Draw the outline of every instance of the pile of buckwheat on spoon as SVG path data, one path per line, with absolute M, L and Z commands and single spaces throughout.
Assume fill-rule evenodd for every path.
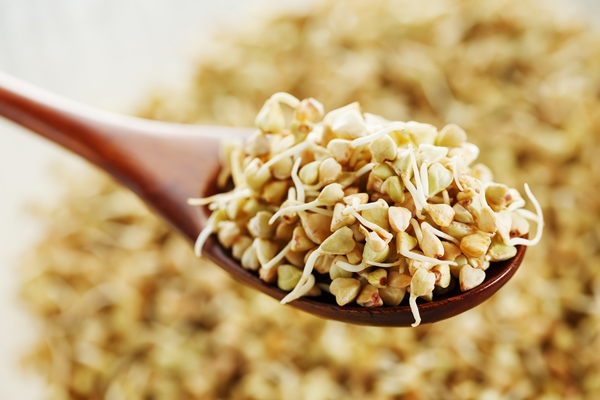
M 517 190 L 493 181 L 492 171 L 483 164 L 473 164 L 479 154 L 478 147 L 467 141 L 466 132 L 456 125 L 450 123 L 438 131 L 433 125 L 415 122 L 393 122 L 372 114 L 362 113 L 357 102 L 324 114 L 323 104 L 311 98 L 300 100 L 287 93 L 276 93 L 264 104 L 255 121 L 258 131 L 244 143 L 228 141 L 223 146 L 223 166 L 217 184 L 223 189 L 231 178 L 235 187 L 232 191 L 200 199 L 189 199 L 189 205 L 209 205 L 212 214 L 194 246 L 198 256 L 209 235 L 216 233 L 220 242 L 244 268 L 257 271 L 261 279 L 289 292 L 282 300 L 284 304 L 303 296 L 317 296 L 326 291 L 334 295 L 338 306 L 354 303 L 364 307 L 398 306 L 409 292 L 409 302 L 417 327 L 420 322 L 417 297 L 429 301 L 459 285 L 462 292 L 480 285 L 491 263 L 515 257 L 518 245 L 534 246 L 541 239 L 543 227 L 542 209 L 526 184 L 525 191 L 535 209 L 535 214 L 524 209 L 525 202 Z M 293 121 L 287 126 L 281 103 L 293 108 Z M 529 233 L 529 221 L 534 221 L 538 227 L 532 240 L 523 237 Z

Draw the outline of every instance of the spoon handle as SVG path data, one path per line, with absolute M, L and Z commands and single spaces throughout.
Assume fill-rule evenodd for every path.
M 127 151 L 133 139 L 137 143 L 147 137 L 167 135 L 171 138 L 190 135 L 204 137 L 208 141 L 213 141 L 223 136 L 223 131 L 231 129 L 220 127 L 202 127 L 146 120 L 104 111 L 87 106 L 51 93 L 20 80 L 0 71 L 0 115 L 20 125 L 28 128 L 35 133 L 61 145 L 88 160 L 104 168 L 106 161 L 115 159 L 114 151 L 118 148 L 123 151 Z M 105 146 L 109 141 L 111 146 Z
M 248 128 L 235 128 L 187 125 L 147 120 L 101 111 L 58 96 L 12 77 L 0 71 L 0 115 L 19 124 L 81 156 L 104 170 L 133 191 L 160 214 L 189 237 L 198 232 L 198 221 L 191 219 L 187 213 L 190 208 L 185 202 L 188 197 L 195 197 L 211 184 L 211 180 L 219 169 L 218 150 L 222 137 L 242 137 L 248 134 Z

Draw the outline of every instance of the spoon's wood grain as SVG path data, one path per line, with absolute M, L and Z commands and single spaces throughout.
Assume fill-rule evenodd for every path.
M 219 168 L 218 151 L 219 142 L 226 137 L 243 137 L 251 133 L 250 129 L 183 125 L 144 120 L 102 112 L 61 98 L 0 73 L 0 115 L 5 117 L 70 150 L 100 167 L 133 191 L 173 227 L 194 242 L 209 214 L 187 205 L 186 200 L 191 197 L 206 196 L 215 192 L 214 183 Z M 512 277 L 523 259 L 525 247 L 519 246 L 517 256 L 511 260 L 491 266 L 483 284 L 463 294 L 456 290 L 444 296 L 437 296 L 434 302 L 419 304 L 422 323 L 431 323 L 457 315 L 485 301 Z M 325 295 L 318 298 L 303 298 L 293 301 L 290 305 L 321 317 L 356 324 L 379 326 L 408 326 L 414 322 L 409 306 L 374 308 L 370 309 L 356 306 L 337 307 L 331 296 Z M 284 297 L 284 292 L 260 280 L 256 274 L 245 270 L 211 237 L 202 252 L 210 259 L 240 281 L 278 300 Z

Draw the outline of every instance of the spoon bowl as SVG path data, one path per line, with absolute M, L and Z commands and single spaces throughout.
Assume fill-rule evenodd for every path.
M 0 115 L 68 149 L 101 168 L 138 195 L 152 210 L 193 243 L 206 223 L 210 212 L 205 208 L 200 210 L 187 204 L 187 198 L 207 196 L 216 193 L 216 179 L 220 166 L 218 157 L 220 142 L 224 139 L 237 138 L 242 141 L 253 129 L 187 125 L 146 120 L 104 112 L 70 101 L 27 84 L 0 72 Z M 526 247 L 518 246 L 515 258 L 491 265 L 482 284 L 464 293 L 457 288 L 428 302 L 419 303 L 419 310 L 423 323 L 433 323 L 456 315 L 475 307 L 489 298 L 512 277 L 522 262 Z M 409 306 L 367 308 L 356 306 L 338 306 L 332 296 L 327 293 L 317 298 L 303 297 L 293 301 L 289 305 L 320 317 L 355 324 L 377 326 L 409 326 L 415 321 Z M 259 279 L 256 273 L 242 268 L 213 236 L 207 242 L 203 250 L 206 257 L 231 274 L 235 279 L 280 301 L 287 293 Z

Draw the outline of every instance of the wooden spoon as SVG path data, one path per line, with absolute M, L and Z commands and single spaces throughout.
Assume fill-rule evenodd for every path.
M 0 115 L 5 117 L 70 150 L 100 167 L 138 195 L 152 209 L 173 227 L 193 243 L 207 220 L 208 212 L 186 204 L 189 197 L 202 197 L 216 193 L 215 182 L 219 168 L 218 149 L 222 138 L 246 137 L 253 130 L 210 126 L 194 126 L 146 120 L 103 112 L 62 98 L 0 73 Z M 457 289 L 443 296 L 435 296 L 434 301 L 420 303 L 419 307 L 422 323 L 433 323 L 459 314 L 476 306 L 489 298 L 512 277 L 521 263 L 525 253 L 525 246 L 518 246 L 517 256 L 510 260 L 494 264 L 486 272 L 485 282 L 464 294 Z M 378 326 L 408 326 L 415 321 L 408 305 L 393 307 L 365 308 L 357 306 L 338 306 L 331 295 L 325 294 L 318 298 L 300 298 L 289 305 L 321 317 L 356 324 Z M 275 286 L 261 281 L 255 273 L 244 269 L 220 246 L 215 238 L 211 236 L 202 253 L 238 280 L 278 300 L 287 294 Z

